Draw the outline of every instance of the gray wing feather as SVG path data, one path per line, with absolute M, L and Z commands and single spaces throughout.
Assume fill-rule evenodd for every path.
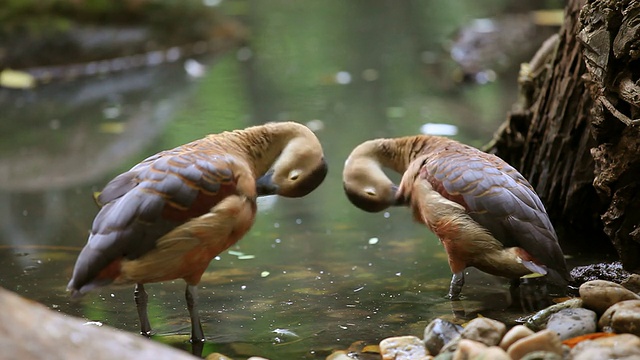
M 447 149 L 446 156 L 432 156 L 425 166 L 435 188 L 440 189 L 444 196 L 459 202 L 466 207 L 470 216 L 477 222 L 489 230 L 493 236 L 507 247 L 519 246 L 544 264 L 555 268 L 562 273 L 562 277 L 567 278 L 568 274 L 562 252 L 558 244 L 556 233 L 548 217 L 541 201 L 531 186 L 522 175 L 501 159 L 466 146 L 463 150 Z

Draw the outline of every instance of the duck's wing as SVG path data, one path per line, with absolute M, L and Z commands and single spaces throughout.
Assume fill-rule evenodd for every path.
M 72 290 L 85 292 L 96 286 L 108 283 L 118 276 L 119 266 L 113 263 L 123 258 L 134 259 L 139 257 L 155 247 L 157 240 L 177 226 L 193 218 L 203 215 L 228 195 L 237 193 L 238 178 L 252 176 L 241 160 L 227 155 L 208 152 L 189 146 L 183 146 L 178 148 L 160 153 L 148 158 L 125 173 L 118 176 L 108 184 L 98 198 L 104 204 L 94 220 L 88 242 L 78 257 L 72 278 L 68 287 Z

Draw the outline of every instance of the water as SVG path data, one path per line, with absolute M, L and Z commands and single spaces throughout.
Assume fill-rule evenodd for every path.
M 478 6 L 474 1 L 405 5 L 382 1 L 318 2 L 302 6 L 290 1 L 252 2 L 249 8 L 229 6 L 251 29 L 253 35 L 248 45 L 213 59 L 198 59 L 208 70 L 200 77 L 187 76 L 183 61 L 120 75 L 43 86 L 32 91 L 0 90 L 0 256 L 0 285 L 61 312 L 137 333 L 138 325 L 131 287 L 101 289 L 72 304 L 65 290 L 76 256 L 86 240 L 88 230 L 97 210 L 91 195 L 115 176 L 151 154 L 212 133 L 273 121 L 290 119 L 316 126 L 330 167 L 326 181 L 314 192 L 303 199 L 261 198 L 257 220 L 247 237 L 214 260 L 200 283 L 200 309 L 207 341 L 205 353 L 216 351 L 241 358 L 256 355 L 272 358 L 323 358 L 333 349 L 346 349 L 351 343 L 362 340 L 374 344 L 386 336 L 420 335 L 428 322 L 438 316 L 461 322 L 478 314 L 512 319 L 516 315 L 503 311 L 507 304 L 507 283 L 475 273 L 468 277 L 462 313 L 445 299 L 451 275 L 441 245 L 426 229 L 414 223 L 407 208 L 372 214 L 354 208 L 342 193 L 341 168 L 351 149 L 367 139 L 416 134 L 425 123 L 442 123 L 457 126 L 455 138 L 479 147 L 488 141 L 515 99 L 515 76 L 498 77 L 498 81 L 482 86 L 457 84 L 452 80 L 454 68 L 442 46 L 458 24 L 504 6 L 501 0 Z M 189 326 L 182 281 L 148 285 L 150 318 L 158 340 L 184 348 Z

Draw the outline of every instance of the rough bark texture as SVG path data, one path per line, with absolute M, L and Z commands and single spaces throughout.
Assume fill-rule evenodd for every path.
M 547 40 L 529 64 L 524 64 L 519 78 L 520 98 L 495 138 L 489 150 L 515 166 L 531 182 L 542 199 L 559 233 L 564 248 L 583 249 L 610 248 L 608 240 L 602 231 L 602 225 L 599 217 L 601 206 L 593 186 L 594 164 L 590 151 L 596 144 L 592 134 L 590 109 L 593 103 L 582 76 L 586 71 L 577 37 L 580 24 L 578 20 L 583 0 L 570 1 L 566 11 L 564 25 L 559 34 Z
M 640 271 L 640 87 L 637 82 L 640 76 L 640 3 L 634 0 L 612 1 L 588 1 L 580 14 L 581 30 L 578 36 L 583 44 L 585 62 L 588 73 L 585 77 L 589 85 L 589 92 L 594 101 L 592 117 L 593 134 L 598 145 L 591 150 L 595 163 L 595 178 L 593 184 L 606 207 L 602 215 L 604 231 L 612 241 L 618 252 L 625 269 Z
M 554 223 L 559 231 L 562 243 L 575 251 L 604 251 L 614 246 L 625 268 L 636 272 L 640 267 L 640 194 L 640 167 L 638 125 L 634 119 L 640 117 L 640 92 L 636 81 L 640 75 L 640 4 L 631 0 L 570 0 L 566 10 L 564 25 L 557 37 L 549 39 L 530 62 L 523 67 L 519 81 L 521 97 L 487 151 L 495 153 L 517 167 L 531 182 L 543 200 Z

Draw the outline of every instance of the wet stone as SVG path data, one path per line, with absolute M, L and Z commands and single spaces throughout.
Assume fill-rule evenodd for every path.
M 574 279 L 574 284 L 580 284 L 595 280 L 603 280 L 620 283 L 630 276 L 629 272 L 623 269 L 622 263 L 618 261 L 619 262 L 607 263 L 599 263 L 576 267 L 571 270 L 571 274 Z
M 433 357 L 429 356 L 422 340 L 414 336 L 402 336 L 400 337 L 393 337 L 382 340 L 379 345 L 381 354 L 383 360 L 423 360 L 430 359 Z
M 437 318 L 430 323 L 425 329 L 424 334 L 424 343 L 430 354 L 438 354 L 444 346 L 454 338 L 460 335 L 463 330 L 462 326 L 450 322 L 439 318 Z
M 476 341 L 465 339 L 461 339 L 458 343 L 457 349 L 453 354 L 452 360 L 460 360 L 476 358 L 488 348 L 485 344 Z
M 543 351 L 536 351 L 529 353 L 520 359 L 523 360 L 562 360 L 563 358 L 562 356 L 553 352 Z
M 142 336 L 119 330 L 106 326 L 84 326 L 85 321 L 71 316 L 61 314 L 31 300 L 26 299 L 4 289 L 0 288 L 0 303 L 2 307 L 0 314 L 0 342 L 2 349 L 1 359 L 86 359 L 101 360 L 124 359 L 160 359 L 191 360 L 195 358 L 184 351 L 178 350 L 154 341 L 150 341 Z
M 570 338 L 595 332 L 596 330 L 597 315 L 594 311 L 582 308 L 577 308 L 575 309 L 564 309 L 552 315 L 547 323 L 547 329 L 551 330 L 556 332 L 561 340 L 565 340 Z
M 585 341 L 578 344 L 570 351 L 570 358 L 574 360 L 599 360 L 606 359 L 629 360 L 635 360 L 640 359 L 640 337 L 630 334 L 621 334 L 615 336 L 597 339 L 590 341 Z
M 558 304 L 553 305 L 539 311 L 530 317 L 526 322 L 526 326 L 534 331 L 541 330 L 545 328 L 550 316 L 564 309 L 579 308 L 583 306 L 583 301 L 579 298 L 573 298 L 575 299 L 570 299 Z
M 582 299 L 584 307 L 594 310 L 599 314 L 603 313 L 611 306 L 621 301 L 627 300 L 640 299 L 640 296 L 618 284 L 612 282 L 601 280 L 594 280 L 582 284 L 579 289 L 580 296 Z
M 453 352 L 444 352 L 446 353 L 442 353 L 436 356 L 433 360 L 452 360 L 453 358 Z
M 523 325 L 517 325 L 508 331 L 502 339 L 499 344 L 500 347 L 505 350 L 511 345 L 515 342 L 530 335 L 535 334 L 532 330 Z
M 512 344 L 508 349 L 507 352 L 511 357 L 512 359 L 517 360 L 521 359 L 528 354 L 535 351 L 543 351 L 552 352 L 562 356 L 563 350 L 562 345 L 559 337 L 553 330 L 542 330 L 530 336 L 521 339 Z
M 448 352 L 456 350 L 459 342 L 464 339 L 477 341 L 489 346 L 493 346 L 499 343 L 506 331 L 506 326 L 502 322 L 487 318 L 475 318 L 469 322 L 460 335 L 460 336 L 453 339 L 446 344 L 440 352 Z
M 506 331 L 506 326 L 502 322 L 487 318 L 475 318 L 465 327 L 461 335 L 461 338 L 473 340 L 483 343 L 488 346 L 493 346 L 498 344 Z
M 504 349 L 501 348 L 497 346 L 489 346 L 485 351 L 481 353 L 479 359 L 503 360 L 511 360 L 511 358 Z
M 222 354 L 218 353 L 211 353 L 204 359 L 207 360 L 232 360 L 232 359 Z
M 607 309 L 601 317 L 598 324 L 603 331 L 612 331 L 616 333 L 629 333 L 640 337 L 640 300 L 626 300 L 613 305 Z
M 628 278 L 621 282 L 620 284 L 627 289 L 637 294 L 640 293 L 640 275 L 638 274 L 631 274 Z
M 489 347 L 482 343 L 476 341 L 465 339 L 461 339 L 456 350 L 453 354 L 452 360 L 481 359 L 504 360 L 511 360 L 508 354 L 502 349 L 496 346 L 491 346 Z

